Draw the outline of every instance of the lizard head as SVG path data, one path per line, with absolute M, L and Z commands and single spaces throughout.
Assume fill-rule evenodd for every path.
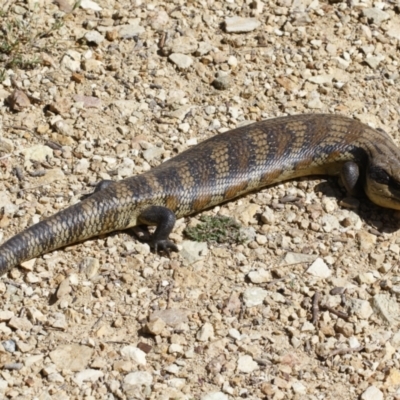
M 400 210 L 400 163 L 397 158 L 380 156 L 379 158 L 375 159 L 373 163 L 367 167 L 365 185 L 365 191 L 370 200 L 382 207 Z

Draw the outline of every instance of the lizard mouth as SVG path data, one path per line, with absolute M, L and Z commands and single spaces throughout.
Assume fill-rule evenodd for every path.
M 400 210 L 400 190 L 392 188 L 389 186 L 384 184 L 380 184 L 376 182 L 367 182 L 366 193 L 370 200 L 376 204 L 383 207 L 398 210 Z

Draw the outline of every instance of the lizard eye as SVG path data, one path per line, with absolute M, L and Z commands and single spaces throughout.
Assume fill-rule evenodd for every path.
M 390 188 L 394 189 L 399 191 L 400 189 L 400 182 L 399 182 L 392 178 L 390 178 L 389 185 Z
M 375 181 L 381 184 L 385 184 L 388 185 L 391 180 L 390 176 L 389 175 L 386 171 L 379 167 L 371 167 L 370 172 L 370 177 Z

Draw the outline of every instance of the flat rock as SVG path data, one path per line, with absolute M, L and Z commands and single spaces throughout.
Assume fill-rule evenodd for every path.
M 383 55 L 372 55 L 368 54 L 365 59 L 365 62 L 369 65 L 371 69 L 376 69 L 379 65 L 385 58 Z
M 135 346 L 129 345 L 130 346 L 126 346 L 121 349 L 121 355 L 134 361 L 138 364 L 141 365 L 146 365 L 146 353 L 145 353 L 141 350 Z
M 148 162 L 161 157 L 165 150 L 162 147 L 154 146 L 144 151 L 143 152 L 143 158 Z
M 371 303 L 374 310 L 386 323 L 393 326 L 398 324 L 400 319 L 400 308 L 398 303 L 396 299 L 387 294 L 380 293 L 375 295 L 372 299 Z
M 389 37 L 396 38 L 394 39 L 400 40 L 400 25 L 399 21 L 395 20 L 397 21 L 391 21 L 389 25 L 389 28 L 386 33 Z
M 382 391 L 377 388 L 378 387 L 371 385 L 373 386 L 369 386 L 361 395 L 361 400 L 383 400 L 384 397 Z
M 21 150 L 21 154 L 23 154 L 25 159 L 24 164 L 26 168 L 30 167 L 32 163 L 31 160 L 39 162 L 45 162 L 47 159 L 47 157 L 53 158 L 53 151 L 50 147 L 43 145 L 38 145 L 40 144 Z
M 202 259 L 207 256 L 208 252 L 208 248 L 207 243 L 203 242 L 187 241 L 183 241 L 181 245 L 182 247 L 180 254 L 185 260 L 188 264 L 192 264 Z
M 168 24 L 170 20 L 169 16 L 167 12 L 163 10 L 158 10 L 150 19 L 150 24 L 153 29 L 157 30 L 161 30 L 165 28 Z
M 144 32 L 145 32 L 145 28 L 139 25 L 140 23 L 140 18 L 136 18 L 136 19 L 129 21 L 132 23 L 128 25 L 119 26 L 119 34 L 121 38 L 128 39 L 133 38 L 139 35 Z
M 364 8 L 362 12 L 363 16 L 374 23 L 374 24 L 379 25 L 386 20 L 390 18 L 389 14 L 383 11 L 378 8 Z
M 0 209 L 4 209 L 4 213 L 7 215 L 7 214 L 11 215 L 13 214 L 18 210 L 18 206 L 13 203 L 10 198 L 10 193 L 7 191 L 0 191 Z
M 214 334 L 214 329 L 211 323 L 206 322 L 200 329 L 197 333 L 196 337 L 198 341 L 204 342 L 209 340 L 213 338 Z
M 295 381 L 293 382 L 292 383 L 292 389 L 294 392 L 295 393 L 301 395 L 306 395 L 307 391 L 306 385 L 305 387 L 300 381 Z
M 6 380 L 0 379 L 0 393 L 5 393 L 8 387 L 8 382 Z M 228 397 L 226 397 L 226 400 L 228 400 Z
M 82 9 L 88 10 L 101 11 L 102 9 L 97 3 L 91 0 L 81 0 L 79 4 Z
M 88 160 L 84 158 L 81 158 L 75 165 L 74 172 L 77 174 L 84 175 L 82 174 L 87 174 L 90 164 Z
M 360 250 L 365 251 L 369 251 L 373 248 L 375 247 L 376 241 L 377 240 L 376 236 L 370 233 L 362 231 L 361 231 L 357 233 L 357 240 L 359 244 Z
M 282 262 L 282 264 L 287 265 L 293 265 L 303 263 L 309 263 L 315 261 L 317 257 L 317 255 L 302 254 L 303 253 L 287 252 Z
M 95 382 L 99 379 L 105 375 L 102 371 L 94 369 L 87 369 L 77 373 L 74 378 L 74 381 L 80 386 L 85 382 Z
M 74 96 L 74 101 L 83 103 L 84 108 L 101 108 L 102 106 L 102 102 L 100 98 L 92 96 L 87 96 L 80 94 L 78 94 Z
M 183 120 L 190 111 L 192 110 L 193 106 L 191 105 L 184 105 L 176 110 L 168 113 L 166 113 L 166 116 L 170 118 L 176 118 L 180 120 Z
M 72 72 L 76 72 L 80 70 L 81 62 L 81 54 L 74 50 L 68 50 L 64 56 L 61 61 L 61 65 L 65 67 L 68 70 Z
M 253 287 L 245 290 L 243 294 L 243 300 L 246 307 L 253 307 L 262 304 L 269 292 L 268 291 L 258 287 Z
M 267 282 L 271 280 L 271 273 L 268 271 L 262 268 L 255 271 L 251 271 L 248 275 L 249 278 L 252 283 L 263 283 Z
M 261 24 L 257 19 L 253 18 L 248 18 L 238 17 L 234 17 L 226 18 L 225 21 L 225 28 L 226 32 L 231 33 L 251 32 L 252 31 L 258 28 Z
M 135 111 L 138 109 L 138 104 L 136 100 L 116 100 L 111 104 L 111 108 L 113 109 L 113 112 L 118 112 L 120 116 L 121 117 L 125 117 L 129 116 Z
M 193 58 L 187 55 L 180 53 L 173 53 L 168 56 L 170 61 L 174 63 L 179 69 L 188 69 L 193 63 Z
M 7 321 L 14 317 L 14 312 L 5 310 L 1 310 L 0 313 L 0 321 Z
M 103 40 L 104 42 L 104 36 L 100 33 L 98 31 L 94 31 L 94 30 L 86 33 L 84 37 L 85 37 L 86 41 L 90 43 L 94 43 L 97 45 L 99 45 Z
M 167 51 L 171 53 L 177 53 L 186 55 L 190 54 L 195 53 L 198 48 L 198 43 L 196 39 L 192 37 L 188 36 L 179 36 L 171 41 L 171 43 L 167 45 L 163 51 L 163 52 Z
M 334 75 L 331 75 L 326 74 L 322 75 L 319 75 L 310 77 L 307 79 L 308 81 L 316 84 L 321 85 L 328 83 L 331 83 L 334 77 Z
M 188 316 L 192 313 L 190 310 L 173 308 L 171 309 L 159 310 L 152 313 L 149 318 L 150 322 L 157 320 L 155 319 L 160 319 L 164 321 L 168 326 L 174 327 L 184 322 L 188 322 Z
M 26 318 L 21 318 L 14 316 L 9 321 L 7 325 L 12 328 L 23 331 L 29 331 L 33 326 L 31 322 Z
M 133 372 L 125 376 L 124 381 L 124 385 L 135 386 L 147 385 L 151 385 L 153 380 L 152 375 L 148 372 L 140 371 L 136 371 L 138 372 Z
M 228 395 L 227 395 L 222 392 L 211 392 L 206 394 L 201 397 L 201 400 L 229 400 L 229 399 Z
M 322 258 L 317 258 L 307 270 L 307 273 L 316 277 L 323 278 L 325 279 L 331 276 L 332 272 Z
M 72 371 L 81 371 L 86 367 L 89 362 L 91 358 L 93 353 L 93 349 L 87 346 L 80 345 L 76 344 L 66 344 L 58 347 L 49 354 L 50 358 L 59 369 L 66 369 Z
M 312 96 L 311 100 L 307 103 L 307 107 L 311 109 L 321 109 L 325 106 L 324 105 L 320 99 L 320 97 L 318 96 Z
M 258 369 L 258 365 L 253 359 L 250 355 L 243 355 L 238 358 L 237 369 L 238 372 L 246 373 L 250 373 Z
M 367 300 L 357 299 L 354 298 L 349 300 L 349 309 L 350 313 L 356 315 L 358 318 L 367 320 L 373 314 L 373 310 L 370 304 Z

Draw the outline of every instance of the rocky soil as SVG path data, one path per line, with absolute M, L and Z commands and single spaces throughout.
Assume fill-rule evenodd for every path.
M 335 179 L 306 179 L 281 184 L 206 212 L 236 218 L 250 237 L 245 244 L 223 245 L 191 242 L 183 233 L 184 227 L 196 225 L 199 216 L 179 220 L 171 237 L 182 250 L 170 258 L 152 253 L 148 245 L 125 233 L 107 235 L 48 254 L 11 271 L 0 280 L 0 397 L 10 399 L 188 399 L 215 400 L 238 399 L 400 399 L 400 339 L 398 298 L 400 294 L 400 213 L 373 206 L 367 199 L 348 198 Z M 397 1 L 239 0 L 160 1 L 130 0 L 83 0 L 76 8 L 66 0 L 3 0 L 0 45 L 0 241 L 76 202 L 102 179 L 121 179 L 145 171 L 206 138 L 247 123 L 277 116 L 305 113 L 332 113 L 346 115 L 387 131 L 399 145 L 400 87 L 399 69 L 400 5 Z

